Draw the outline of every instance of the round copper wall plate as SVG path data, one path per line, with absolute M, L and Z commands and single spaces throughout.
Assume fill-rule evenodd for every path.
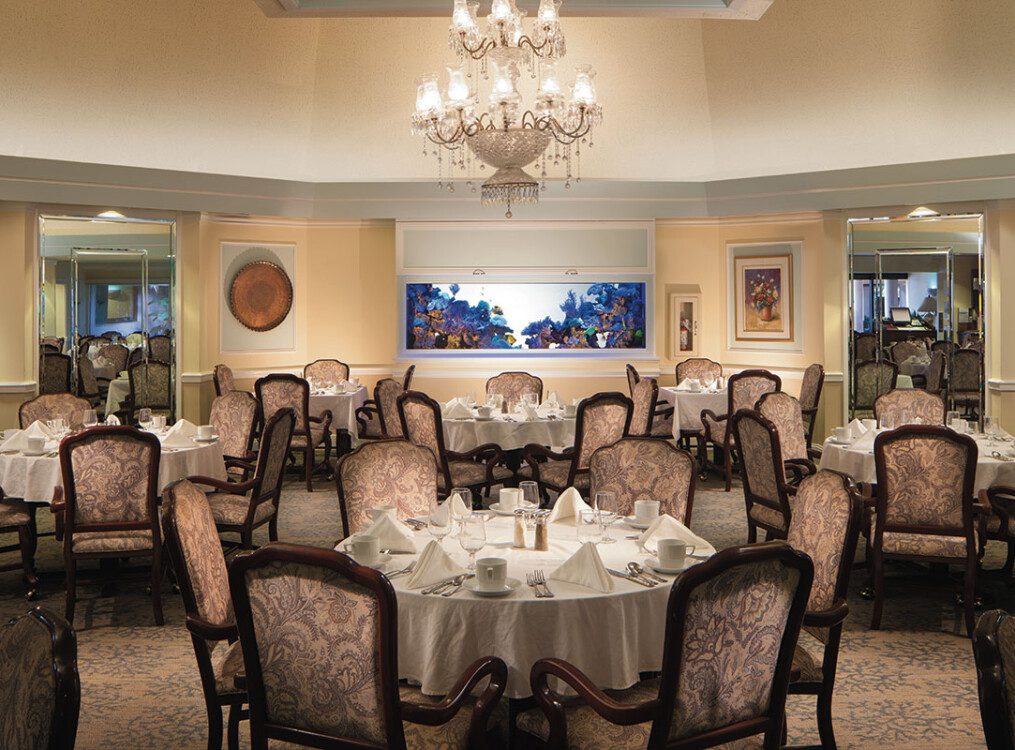
M 262 332 L 274 329 L 285 319 L 291 308 L 293 297 L 292 283 L 283 268 L 276 264 L 268 261 L 256 261 L 243 266 L 234 277 L 230 287 L 229 298 L 230 309 L 235 318 L 246 327 L 255 331 Z

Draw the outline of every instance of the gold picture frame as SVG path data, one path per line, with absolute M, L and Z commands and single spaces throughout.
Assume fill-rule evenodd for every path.
M 793 281 L 793 255 L 788 253 L 773 255 L 737 255 L 733 257 L 734 289 L 735 340 L 739 342 L 790 342 L 794 340 L 795 308 Z

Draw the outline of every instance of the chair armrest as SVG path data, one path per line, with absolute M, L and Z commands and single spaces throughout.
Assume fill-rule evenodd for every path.
M 508 672 L 506 663 L 498 657 L 486 657 L 478 660 L 468 667 L 442 702 L 432 705 L 423 705 L 405 702 L 401 703 L 402 718 L 412 723 L 433 726 L 445 725 L 465 706 L 473 690 L 481 680 L 490 677 L 488 685 L 474 707 L 471 732 L 477 728 L 485 732 L 488 715 L 500 700 L 506 686 Z
M 53 497 L 50 505 L 50 509 L 52 513 L 56 514 L 64 511 L 66 507 L 66 504 L 64 500 L 64 491 L 62 485 L 59 485 L 54 488 Z
M 257 480 L 250 480 L 238 483 L 225 481 L 205 476 L 196 475 L 188 477 L 188 481 L 197 484 L 205 485 L 228 494 L 240 495 L 252 490 Z
M 453 460 L 464 460 L 469 461 L 478 460 L 484 463 L 491 464 L 495 464 L 503 459 L 503 452 L 499 445 L 492 443 L 484 444 L 465 452 L 446 451 L 447 457 Z
M 712 435 L 710 424 L 706 421 L 706 417 L 716 422 L 721 423 L 725 422 L 730 419 L 728 414 L 721 415 L 717 415 L 711 410 L 706 409 L 701 411 L 700 416 L 700 420 L 704 430 L 706 440 L 717 443 L 724 443 L 726 438 L 725 434 L 719 439 Z
M 848 615 L 849 609 L 847 602 L 840 599 L 833 603 L 831 607 L 823 611 L 806 612 L 804 616 L 803 625 L 810 627 L 832 627 L 844 621 Z
M 529 443 L 523 449 L 523 457 L 527 462 L 531 463 L 530 458 L 534 461 L 539 459 L 560 460 L 570 460 L 573 456 L 573 451 L 565 451 L 561 453 L 554 452 L 547 447 L 539 444 Z
M 659 417 L 665 419 L 673 416 L 675 412 L 675 407 L 671 405 L 663 407 L 656 408 L 658 409 L 653 413 L 653 417 Z
M 797 475 L 798 479 L 817 473 L 817 469 L 814 463 L 809 459 L 788 459 L 784 461 L 785 468 Z
M 988 491 L 985 489 L 980 491 L 973 503 L 972 508 L 974 515 L 989 516 L 994 513 L 994 508 L 993 508 L 989 498 Z
M 234 678 L 234 687 L 238 690 L 245 693 L 247 692 L 247 682 L 245 674 L 237 674 Z
M 223 625 L 217 625 L 188 615 L 186 622 L 186 626 L 188 631 L 206 640 L 220 641 L 225 640 L 235 640 L 238 636 L 235 624 Z
M 812 461 L 816 460 L 820 460 L 822 456 L 822 449 L 820 448 L 812 446 L 808 448 L 808 456 Z
M 331 410 L 324 410 L 320 416 L 308 416 L 307 419 L 308 423 L 323 424 L 325 431 L 328 431 L 332 423 L 333 416 Z
M 809 408 L 801 408 L 801 414 L 804 416 L 811 416 L 816 415 L 818 410 L 817 407 L 813 407 Z
M 237 458 L 225 458 L 225 464 L 226 468 L 236 467 L 252 471 L 256 470 L 256 465 L 252 460 L 248 460 Z

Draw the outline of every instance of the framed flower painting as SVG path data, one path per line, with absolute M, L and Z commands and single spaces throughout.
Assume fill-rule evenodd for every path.
M 794 337 L 793 260 L 792 254 L 779 255 L 754 255 L 734 257 L 735 305 L 735 337 L 737 341 L 792 341 Z

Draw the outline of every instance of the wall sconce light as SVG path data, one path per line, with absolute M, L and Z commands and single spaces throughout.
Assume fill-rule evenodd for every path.
M 577 276 L 579 272 L 575 269 L 569 269 L 564 272 L 564 274 L 570 276 Z
M 486 275 L 485 271 L 481 269 L 474 269 L 475 270 L 471 273 L 475 276 Z

